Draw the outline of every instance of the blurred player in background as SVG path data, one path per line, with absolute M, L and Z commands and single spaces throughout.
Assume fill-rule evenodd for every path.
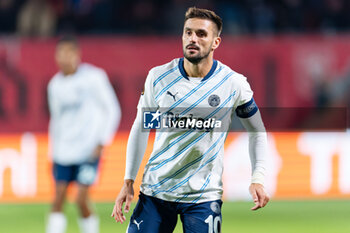
M 116 200 L 112 215 L 117 222 L 123 223 L 126 219 L 123 213 L 122 207 L 125 201 L 124 211 L 128 213 L 134 194 L 133 185 L 146 148 L 149 132 L 142 130 L 144 109 L 159 110 L 161 107 L 173 112 L 176 108 L 183 108 L 185 113 L 195 108 L 212 109 L 212 117 L 221 111 L 227 111 L 228 116 L 233 116 L 234 109 L 249 134 L 249 148 L 252 166 L 252 178 L 249 190 L 253 198 L 255 205 L 251 210 L 256 210 L 265 206 L 270 199 L 264 190 L 265 160 L 267 141 L 265 129 L 258 109 L 253 98 L 253 92 L 244 76 L 233 71 L 228 67 L 220 62 L 213 59 L 214 50 L 218 48 L 221 41 L 220 34 L 222 27 L 221 18 L 211 11 L 203 9 L 189 8 L 186 13 L 182 39 L 184 58 L 176 59 L 164 65 L 153 68 L 149 73 L 145 83 L 145 88 L 138 105 L 138 112 L 130 133 L 127 147 L 126 164 L 126 169 L 123 186 Z M 168 233 L 173 232 L 179 214 L 183 225 L 184 232 L 203 233 L 221 231 L 221 222 L 223 155 L 223 147 L 227 132 L 212 132 L 190 130 L 183 131 L 157 131 L 152 153 L 145 169 L 138 203 L 131 217 L 127 232 Z M 156 112 L 153 119 L 157 118 Z
M 46 233 L 61 233 L 65 232 L 67 221 L 63 213 L 63 206 L 68 185 L 72 182 L 76 182 L 78 189 L 76 202 L 80 211 L 79 225 L 82 233 L 97 233 L 99 229 L 99 220 L 90 207 L 88 194 L 89 188 L 94 182 L 97 176 L 98 165 L 104 146 L 111 142 L 120 120 L 121 114 L 119 103 L 105 71 L 90 64 L 81 63 L 81 55 L 77 40 L 73 37 L 64 37 L 57 43 L 55 58 L 60 71 L 53 77 L 48 86 L 48 100 L 51 117 L 49 128 L 50 139 L 52 147 L 53 169 L 56 190 L 51 212 L 48 219 Z

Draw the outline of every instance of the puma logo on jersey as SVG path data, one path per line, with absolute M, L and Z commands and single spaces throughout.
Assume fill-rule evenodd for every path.
M 173 94 L 169 91 L 167 91 L 167 95 L 171 95 L 169 96 L 173 97 L 174 101 L 176 101 L 176 95 L 179 93 L 177 92 L 174 94 Z
M 140 225 L 143 221 L 142 219 L 138 224 L 137 221 L 134 219 L 133 223 L 137 225 L 138 230 L 140 230 Z

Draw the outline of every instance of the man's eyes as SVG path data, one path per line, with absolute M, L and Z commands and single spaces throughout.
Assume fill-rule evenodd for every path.
M 207 33 L 200 31 L 199 32 L 195 32 L 198 38 L 199 37 L 204 37 L 208 34 Z M 192 35 L 192 31 L 187 31 L 185 32 L 187 36 L 191 36 Z

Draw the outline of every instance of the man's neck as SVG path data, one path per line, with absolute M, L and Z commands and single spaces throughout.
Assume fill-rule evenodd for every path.
M 202 78 L 206 76 L 209 72 L 210 71 L 213 64 L 213 60 L 212 58 L 208 59 L 204 59 L 197 64 L 194 64 L 189 61 L 185 58 L 184 61 L 184 69 L 188 76 L 191 77 L 200 77 Z
M 74 67 L 74 68 L 67 70 L 63 70 L 65 71 L 61 70 L 61 72 L 62 72 L 64 76 L 68 76 L 72 75 L 76 73 L 78 69 L 78 67 Z

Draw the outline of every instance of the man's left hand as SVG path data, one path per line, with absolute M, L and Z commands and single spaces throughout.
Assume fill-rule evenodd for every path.
M 261 184 L 256 183 L 252 183 L 249 188 L 249 191 L 253 198 L 253 200 L 255 204 L 255 206 L 250 209 L 254 211 L 264 207 L 268 203 L 270 198 L 269 197 L 265 190 L 263 185 Z

